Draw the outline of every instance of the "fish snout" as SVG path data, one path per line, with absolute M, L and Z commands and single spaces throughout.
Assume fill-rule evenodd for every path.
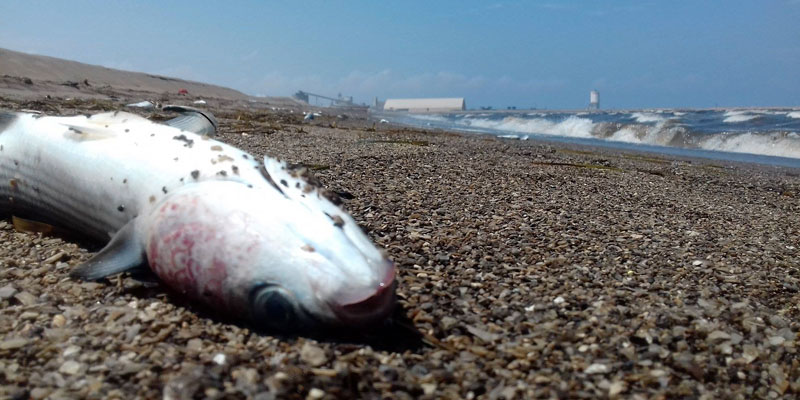
M 389 316 L 394 309 L 395 301 L 395 290 L 396 284 L 394 263 L 390 263 L 383 277 L 377 285 L 366 295 L 356 295 L 356 290 L 352 289 L 336 298 L 342 299 L 338 302 L 332 302 L 331 307 L 339 320 L 345 324 L 371 325 L 379 322 Z

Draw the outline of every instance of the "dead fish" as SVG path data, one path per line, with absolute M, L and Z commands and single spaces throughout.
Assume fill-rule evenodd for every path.
M 395 266 L 360 229 L 352 217 L 324 196 L 322 190 L 280 161 L 266 156 L 262 162 L 240 149 L 173 126 L 159 124 L 123 111 L 84 116 L 58 117 L 24 113 L 0 112 L 0 213 L 69 228 L 109 244 L 72 273 L 73 278 L 95 280 L 134 269 L 149 267 L 171 289 L 226 313 L 251 320 L 255 325 L 282 331 L 296 331 L 331 325 L 347 326 L 372 324 L 386 319 L 395 303 Z M 181 126 L 195 126 L 184 118 Z

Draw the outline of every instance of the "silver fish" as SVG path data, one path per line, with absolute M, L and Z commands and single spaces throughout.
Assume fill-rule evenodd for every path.
M 87 262 L 77 267 L 71 275 L 76 278 L 94 280 L 147 265 L 169 288 L 227 313 L 251 320 L 257 325 L 288 332 L 328 325 L 365 325 L 384 320 L 394 307 L 395 265 L 368 239 L 351 216 L 327 199 L 322 190 L 276 159 L 265 157 L 262 163 L 246 152 L 210 138 L 121 111 L 87 116 L 57 117 L 23 113 L 0 112 L 0 214 L 14 215 L 72 229 L 108 244 Z M 186 114 L 178 126 L 193 126 L 200 131 L 208 131 L 201 121 L 194 124 Z

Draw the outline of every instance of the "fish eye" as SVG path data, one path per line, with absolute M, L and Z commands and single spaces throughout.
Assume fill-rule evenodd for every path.
M 298 305 L 291 294 L 285 289 L 277 285 L 271 284 L 261 284 L 253 288 L 251 292 L 251 305 L 257 326 L 266 328 L 284 331 L 292 330 L 296 328 L 300 321 L 300 314 Z

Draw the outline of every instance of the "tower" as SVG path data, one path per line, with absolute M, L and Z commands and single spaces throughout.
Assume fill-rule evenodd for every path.
M 590 98 L 589 109 L 599 110 L 600 107 L 599 102 L 599 93 L 597 90 L 593 90 L 591 91 L 590 92 Z

